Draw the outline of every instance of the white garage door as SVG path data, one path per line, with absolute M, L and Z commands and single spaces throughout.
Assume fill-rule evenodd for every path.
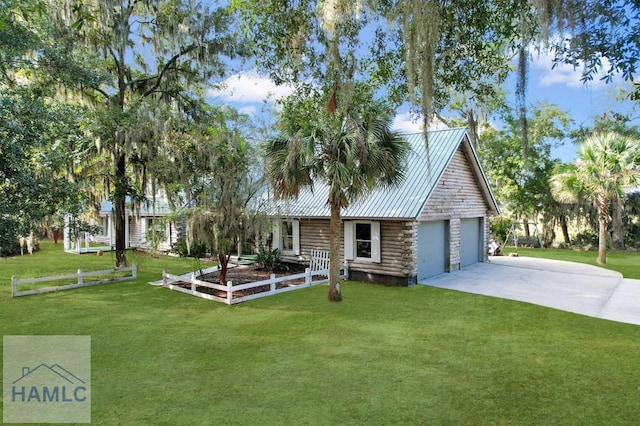
M 445 221 L 421 222 L 418 227 L 418 282 L 422 279 L 434 276 L 446 272 L 446 263 L 448 255 L 448 248 L 447 227 Z
M 481 249 L 480 243 L 481 241 L 481 218 L 461 219 L 461 269 L 479 262 Z

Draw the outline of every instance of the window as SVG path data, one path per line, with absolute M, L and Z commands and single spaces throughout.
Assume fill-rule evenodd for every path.
M 146 241 L 157 240 L 161 242 L 168 240 L 167 227 L 166 223 L 162 219 L 152 218 L 146 218 L 143 222 L 143 236 Z
M 380 222 L 376 221 L 344 221 L 344 250 L 346 260 L 353 260 L 378 263 L 381 261 L 380 238 Z
M 293 251 L 293 221 L 285 220 L 281 224 L 281 232 L 282 240 L 281 249 L 284 251 Z
M 361 258 L 371 258 L 371 251 L 372 247 L 371 240 L 371 223 L 356 223 L 355 228 L 356 257 Z
M 283 253 L 291 255 L 300 255 L 300 249 L 299 220 L 293 219 L 281 219 L 273 222 L 272 234 L 273 248 L 277 248 Z
M 98 225 L 100 228 L 98 235 L 103 236 L 110 236 L 109 219 L 107 216 L 100 216 L 99 219 Z

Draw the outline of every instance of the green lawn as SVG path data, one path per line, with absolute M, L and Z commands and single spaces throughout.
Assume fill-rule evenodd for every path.
M 326 302 L 326 286 L 295 291 L 230 307 L 145 284 L 159 277 L 163 267 L 176 274 L 192 269 L 191 260 L 137 256 L 140 272 L 138 281 L 11 299 L 10 275 L 23 277 L 111 266 L 111 256 L 62 254 L 61 248 L 45 242 L 41 253 L 0 261 L 0 326 L 3 335 L 91 335 L 92 345 L 92 419 L 95 424 L 143 425 L 148 424 L 288 424 L 637 424 L 640 393 L 640 326 L 610 322 L 526 304 L 422 286 L 399 288 L 350 282 L 343 285 L 344 301 L 336 305 Z
M 640 279 L 640 253 L 613 251 L 607 251 L 607 263 L 603 265 L 597 264 L 597 251 L 559 249 L 519 248 L 517 250 L 513 247 L 507 247 L 503 250 L 505 254 L 515 252 L 522 256 L 545 258 L 589 264 L 617 271 L 623 274 L 624 278 Z

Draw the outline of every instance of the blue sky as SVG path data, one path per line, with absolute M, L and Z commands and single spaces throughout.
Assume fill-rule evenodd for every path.
M 530 69 L 530 76 L 528 88 L 528 102 L 533 103 L 539 101 L 557 105 L 563 110 L 574 120 L 573 129 L 582 126 L 590 126 L 593 122 L 594 118 L 606 112 L 615 112 L 627 114 L 635 118 L 633 124 L 640 124 L 640 112 L 638 108 L 640 104 L 629 100 L 620 101 L 618 92 L 622 89 L 628 89 L 631 85 L 619 77 L 615 77 L 611 83 L 606 83 L 599 78 L 604 74 L 599 75 L 585 85 L 580 81 L 581 69 L 575 70 L 569 65 L 559 66 L 552 70 L 552 60 L 550 54 L 535 58 Z M 551 154 L 566 161 L 570 161 L 576 158 L 576 146 L 567 140 L 562 146 Z M 508 82 L 515 88 L 515 79 L 511 78 Z M 605 70 L 609 65 L 605 59 L 604 62 Z
M 637 103 L 629 101 L 621 102 L 615 99 L 615 92 L 628 84 L 620 79 L 614 79 L 613 83 L 606 84 L 597 77 L 585 86 L 580 80 L 580 70 L 575 70 L 570 66 L 560 66 L 552 69 L 551 55 L 535 56 L 530 67 L 527 99 L 529 106 L 538 102 L 544 102 L 557 105 L 571 116 L 574 122 L 573 127 L 590 125 L 595 117 L 607 111 L 630 113 L 635 119 L 634 124 L 640 124 L 640 114 Z M 268 78 L 253 71 L 245 71 L 226 79 L 224 89 L 212 89 L 209 94 L 215 100 L 230 104 L 247 114 L 269 120 L 274 119 L 264 110 L 269 110 L 274 100 L 291 93 L 291 88 L 284 86 L 277 86 Z M 393 124 L 399 130 L 407 132 L 416 132 L 420 130 L 420 123 L 411 121 L 410 117 L 406 114 L 407 108 L 400 108 Z M 576 146 L 566 140 L 563 146 L 553 150 L 552 155 L 565 161 L 573 161 L 576 157 Z M 515 76 L 508 78 L 506 90 L 512 93 L 515 89 Z

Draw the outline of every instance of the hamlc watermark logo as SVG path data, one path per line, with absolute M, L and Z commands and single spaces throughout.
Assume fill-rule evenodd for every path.
M 91 348 L 89 336 L 3 336 L 3 422 L 76 423 L 89 423 L 91 419 L 91 380 L 90 364 Z

